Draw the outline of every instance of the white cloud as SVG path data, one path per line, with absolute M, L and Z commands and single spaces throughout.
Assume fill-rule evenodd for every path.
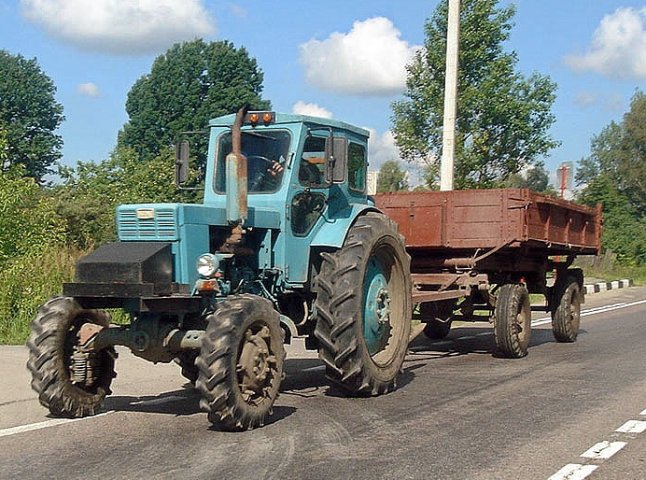
M 591 71 L 612 77 L 628 79 L 646 79 L 646 6 L 639 9 L 621 7 L 612 14 L 605 16 L 594 33 L 591 44 L 586 53 L 579 55 L 569 55 L 565 57 L 566 64 L 576 71 Z
M 365 95 L 392 95 L 401 92 L 405 88 L 406 72 L 405 68 L 418 48 L 401 39 L 401 33 L 388 18 L 376 17 L 363 21 L 358 21 L 354 23 L 351 31 L 347 34 L 336 32 L 323 41 L 313 39 L 300 46 L 300 59 L 305 68 L 306 78 L 309 83 L 325 90 L 346 94 Z
M 401 158 L 399 150 L 395 143 L 394 134 L 389 130 L 380 135 L 375 129 L 367 128 L 370 132 L 369 145 L 369 170 L 379 170 L 384 162 L 391 160 L 400 161 Z
M 78 85 L 76 89 L 78 93 L 84 96 L 93 97 L 100 97 L 100 91 L 96 84 L 90 82 L 87 83 L 82 83 Z
M 296 114 L 313 116 L 325 118 L 332 118 L 333 116 L 331 112 L 324 108 L 316 104 L 312 103 L 306 103 L 302 101 L 298 101 L 298 102 L 294 104 L 292 108 L 292 112 Z
M 185 0 L 181 2 L 171 0 L 21 0 L 22 13 L 26 19 L 40 26 L 51 36 L 84 50 L 115 54 L 136 54 L 159 53 L 178 41 L 191 40 L 197 37 L 212 35 L 215 31 L 215 24 L 205 9 L 201 0 Z
M 593 106 L 598 100 L 598 95 L 593 92 L 587 91 L 580 91 L 574 96 L 573 103 L 578 107 L 584 109 Z

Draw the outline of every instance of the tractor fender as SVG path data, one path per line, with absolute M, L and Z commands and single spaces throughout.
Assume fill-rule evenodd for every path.
M 355 222 L 357 218 L 369 212 L 380 212 L 380 210 L 371 205 L 359 204 L 354 204 L 343 210 L 336 213 L 334 217 L 327 220 L 315 235 L 311 243 L 311 248 L 325 247 L 340 248 L 343 244 L 350 228 Z

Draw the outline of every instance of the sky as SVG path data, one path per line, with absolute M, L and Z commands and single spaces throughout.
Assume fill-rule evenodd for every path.
M 244 46 L 265 74 L 263 97 L 271 101 L 275 111 L 301 113 L 330 117 L 370 129 L 370 169 L 377 169 L 384 161 L 399 158 L 391 132 L 391 102 L 403 98 L 407 64 L 424 42 L 424 25 L 436 8 L 438 0 L 327 0 L 323 2 L 296 0 L 264 1 L 236 0 L 0 0 L 0 49 L 36 60 L 57 87 L 56 99 L 63 105 L 66 119 L 59 131 L 64 141 L 62 164 L 75 165 L 77 161 L 100 161 L 107 158 L 114 147 L 119 129 L 129 120 L 124 109 L 128 91 L 137 79 L 149 72 L 154 59 L 175 43 L 203 37 L 206 41 L 229 40 L 237 47 Z M 612 121 L 620 121 L 637 89 L 646 90 L 646 2 L 633 0 L 501 0 L 501 6 L 513 3 L 517 10 L 510 39 L 504 49 L 518 53 L 518 70 L 526 76 L 534 72 L 548 75 L 559 85 L 553 111 L 556 121 L 549 133 L 562 144 L 543 159 L 553 173 L 562 162 L 577 161 L 590 153 L 590 139 Z

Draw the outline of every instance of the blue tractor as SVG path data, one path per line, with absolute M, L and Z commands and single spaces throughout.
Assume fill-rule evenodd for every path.
M 116 345 L 126 346 L 137 356 L 155 362 L 177 362 L 201 395 L 201 406 L 212 423 L 226 430 L 243 430 L 261 426 L 270 413 L 283 379 L 284 347 L 295 336 L 305 337 L 307 348 L 317 349 L 331 383 L 347 394 L 357 396 L 377 395 L 394 390 L 407 348 L 412 310 L 411 299 L 410 261 L 395 223 L 379 211 L 366 192 L 368 131 L 337 121 L 306 116 L 242 110 L 210 121 L 204 200 L 202 204 L 149 204 L 121 205 L 117 210 L 118 241 L 105 245 L 78 261 L 74 283 L 63 285 L 63 296 L 53 298 L 39 309 L 28 343 L 32 385 L 42 403 L 53 415 L 71 417 L 92 415 L 99 411 L 115 374 Z M 186 180 L 190 151 L 185 141 L 177 147 L 176 171 L 179 185 Z M 121 308 L 129 314 L 129 325 L 111 325 L 106 309 Z

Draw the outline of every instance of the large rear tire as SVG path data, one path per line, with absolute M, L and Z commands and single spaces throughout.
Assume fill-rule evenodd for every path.
M 62 417 L 82 417 L 96 414 L 101 408 L 105 396 L 111 393 L 109 386 L 114 376 L 114 361 L 116 354 L 112 348 L 107 348 L 98 352 L 88 353 L 79 352 L 77 334 L 84 324 L 89 323 L 105 327 L 109 326 L 109 316 L 105 311 L 84 309 L 71 297 L 57 297 L 50 300 L 40 308 L 36 317 L 31 324 L 31 334 L 27 342 L 29 350 L 29 358 L 27 366 L 32 375 L 31 387 L 38 393 L 40 403 L 50 411 L 52 415 Z M 73 362 L 84 362 L 87 376 L 84 381 L 77 378 L 73 381 Z
M 576 279 L 572 277 L 568 277 L 567 281 L 563 288 L 559 290 L 560 298 L 557 298 L 558 303 L 555 310 L 552 313 L 552 330 L 555 338 L 558 342 L 571 343 L 576 341 L 580 324 L 581 297 L 579 284 Z
M 202 341 L 200 353 L 195 363 L 200 372 L 195 386 L 202 395 L 201 408 L 207 412 L 209 421 L 220 428 L 233 431 L 248 430 L 264 425 L 266 417 L 271 414 L 274 402 L 277 397 L 282 378 L 285 353 L 283 345 L 283 334 L 278 314 L 269 300 L 258 296 L 246 294 L 228 298 L 219 303 L 217 310 L 207 317 L 208 325 Z
M 365 396 L 386 393 L 394 389 L 407 351 L 411 325 L 411 301 L 410 260 L 405 250 L 403 237 L 398 234 L 396 224 L 381 213 L 371 212 L 359 218 L 349 231 L 342 247 L 335 253 L 324 253 L 321 269 L 316 281 L 317 295 L 314 308 L 316 323 L 314 334 L 319 343 L 319 356 L 326 366 L 326 376 L 336 386 L 348 394 Z
M 494 330 L 496 345 L 503 356 L 511 358 L 520 358 L 527 355 L 531 336 L 531 312 L 528 289 L 524 286 L 519 284 L 505 284 L 500 287 L 497 296 L 495 311 Z

